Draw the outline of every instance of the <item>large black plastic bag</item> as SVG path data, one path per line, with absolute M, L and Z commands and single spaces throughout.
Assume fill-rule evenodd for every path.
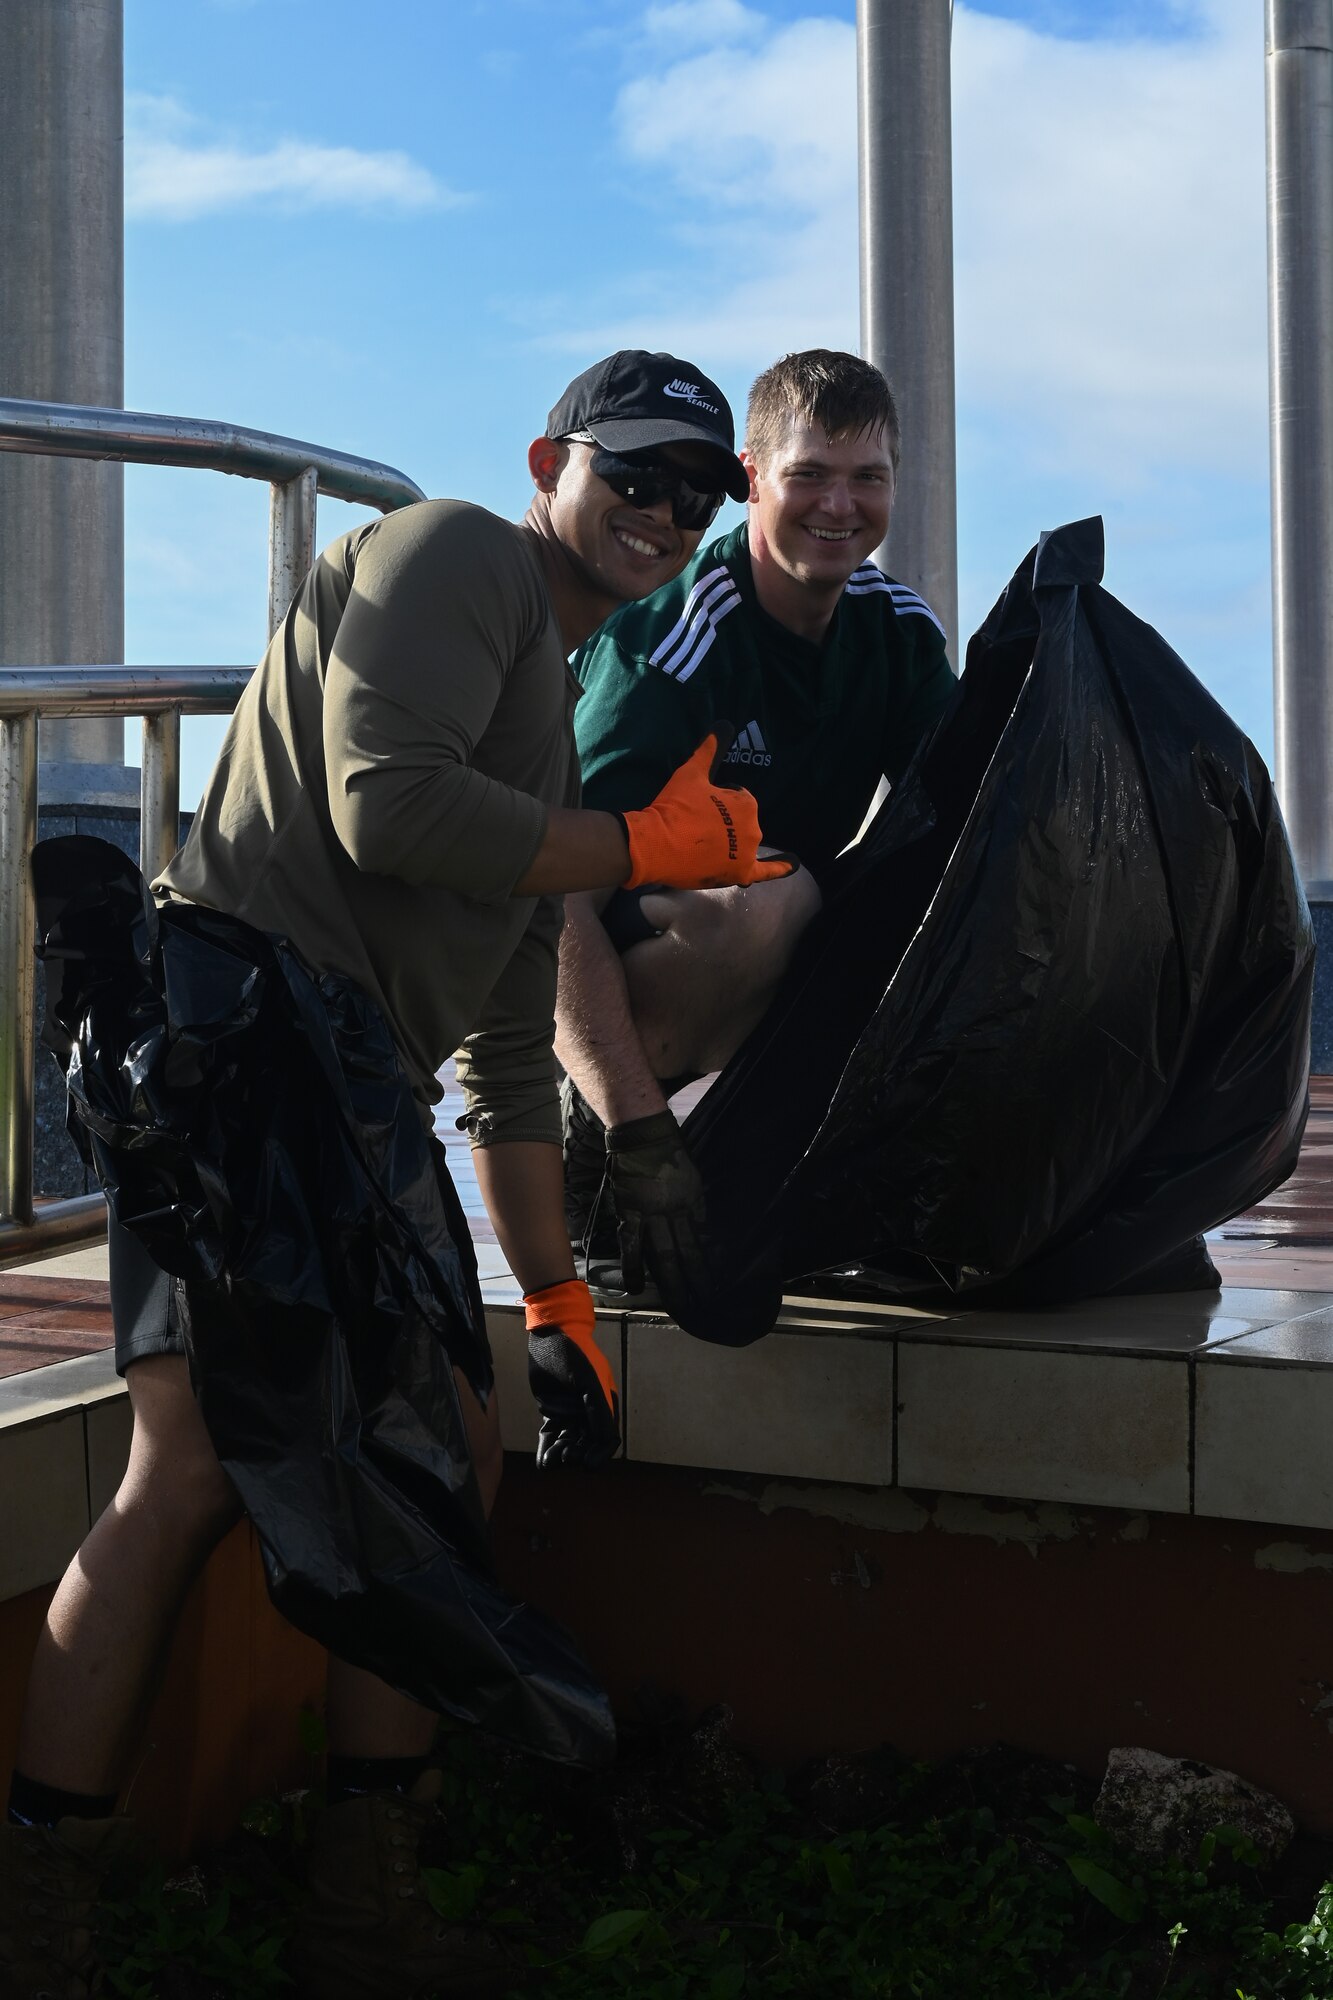
M 1034 1303 L 1208 1278 L 1198 1234 L 1263 1197 L 1294 1169 L 1307 1110 L 1313 931 L 1268 775 L 1254 748 L 1161 638 L 1102 589 L 1102 522 L 1091 519 L 1043 537 L 971 643 L 955 703 L 837 875 L 825 907 L 771 1010 L 685 1126 L 734 1279 L 696 1332 L 716 1340 L 760 1334 L 752 1303 L 803 1273 L 856 1264 L 846 1289 L 966 1303 Z
M 447 1214 L 423 1125 L 381 1014 L 349 981 L 314 976 L 290 947 L 222 914 L 183 904 L 156 909 L 135 867 L 109 843 L 78 837 L 40 842 L 32 859 L 48 994 L 47 1042 L 68 1072 L 71 1133 L 103 1183 L 112 1212 L 166 1270 L 187 1281 L 186 1331 L 192 1379 L 212 1441 L 256 1528 L 274 1603 L 296 1626 L 419 1700 L 561 1761 L 602 1762 L 615 1748 L 609 1704 L 568 1638 L 539 1613 L 508 1598 L 493 1578 L 488 1537 L 445 1340 L 483 1396 L 491 1381 L 471 1248 L 456 1196 Z

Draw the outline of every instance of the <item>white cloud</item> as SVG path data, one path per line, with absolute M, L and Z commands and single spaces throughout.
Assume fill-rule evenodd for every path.
M 1062 464 L 1073 454 L 1097 453 L 1106 476 L 1130 482 L 1155 464 L 1174 461 L 1263 477 L 1266 391 L 1262 41 L 1251 0 L 1208 0 L 1198 33 L 1178 40 L 1069 40 L 956 6 L 953 87 L 957 357 L 960 404 L 1026 422 L 1033 463 Z M 615 124 L 623 152 L 686 202 L 679 232 L 699 252 L 692 296 L 683 302 L 678 282 L 666 307 L 572 331 L 562 345 L 581 350 L 647 337 L 716 364 L 760 365 L 784 348 L 857 344 L 855 34 L 848 23 L 814 17 L 772 28 L 755 47 L 721 41 L 707 53 L 650 63 L 620 93 Z
M 669 167 L 676 185 L 691 195 L 736 208 L 823 213 L 855 189 L 855 32 L 844 22 L 811 18 L 780 28 L 759 49 L 715 48 L 628 83 L 616 105 L 617 131 L 629 157 L 656 168 Z
M 1120 465 L 1186 456 L 1193 465 L 1264 471 L 1266 378 L 1262 37 L 1246 0 L 1219 0 L 1201 37 L 1175 42 L 1100 44 L 1042 37 L 1019 25 L 960 10 L 956 23 L 954 77 L 956 306 L 960 389 L 977 405 L 1049 412 L 1058 419 L 1049 441 L 1095 450 Z
M 830 19 L 809 19 L 771 30 L 757 49 L 729 46 L 654 67 L 627 84 L 617 100 L 614 122 L 621 147 L 665 193 L 691 257 L 686 284 L 675 271 L 668 288 L 644 283 L 633 311 L 548 336 L 546 344 L 577 353 L 626 345 L 664 346 L 716 371 L 730 366 L 751 373 L 783 348 L 857 344 L 856 282 L 855 35 L 850 25 Z
M 728 43 L 759 40 L 767 25 L 763 14 L 737 0 L 665 0 L 646 8 L 641 24 L 642 31 L 651 39 L 678 53 L 687 48 L 701 47 L 712 48 Z
M 126 97 L 125 206 L 129 218 L 182 221 L 243 207 L 263 207 L 294 213 L 317 208 L 427 210 L 460 206 L 468 198 L 444 187 L 430 172 L 399 151 L 373 152 L 288 138 L 265 148 L 248 148 L 205 135 L 199 122 L 172 100 L 139 94 Z

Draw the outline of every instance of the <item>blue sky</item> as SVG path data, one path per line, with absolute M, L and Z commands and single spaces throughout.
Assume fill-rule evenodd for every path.
M 670 346 L 715 375 L 740 411 L 750 377 L 784 348 L 857 342 L 853 0 L 619 0 L 379 0 L 127 0 L 126 400 L 129 407 L 226 418 L 390 460 L 431 493 L 455 493 L 517 516 L 526 502 L 525 448 L 567 377 L 615 345 Z M 1271 751 L 1261 11 L 1252 0 L 975 0 L 954 10 L 954 76 L 961 627 L 972 630 L 1040 529 L 1097 510 L 1107 517 L 1109 586 L 1166 634 L 1269 755 Z M 253 660 L 263 645 L 266 494 L 258 485 L 205 475 L 132 468 L 127 474 L 127 658 L 141 662 Z M 196 794 L 220 731 L 210 722 L 188 731 L 185 787 Z M 360 516 L 322 502 L 321 541 Z

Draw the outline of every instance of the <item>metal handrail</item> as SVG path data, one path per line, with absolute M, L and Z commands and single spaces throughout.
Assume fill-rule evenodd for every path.
M 141 858 L 145 877 L 161 872 L 179 845 L 180 715 L 230 712 L 251 676 L 252 667 L 18 666 L 0 669 L 0 1263 L 97 1237 L 106 1224 L 101 1194 L 33 1203 L 34 958 L 35 915 L 28 861 L 37 836 L 38 717 L 142 715 Z M 392 467 L 288 438 L 210 421 L 0 398 L 0 451 L 194 467 L 267 480 L 270 485 L 268 631 L 275 632 L 314 559 L 317 493 L 390 511 L 424 497 L 416 485 Z
M 375 506 L 386 512 L 424 497 L 420 488 L 393 467 L 298 440 L 217 421 L 0 397 L 0 449 L 30 455 L 49 455 L 208 469 L 282 484 L 312 467 L 318 475 L 318 491 L 326 496 Z

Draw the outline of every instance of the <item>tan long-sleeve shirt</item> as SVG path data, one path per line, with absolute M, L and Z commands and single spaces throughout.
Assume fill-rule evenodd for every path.
M 421 502 L 339 538 L 318 558 L 238 705 L 185 846 L 154 885 L 156 891 L 228 911 L 261 929 L 286 935 L 315 967 L 349 976 L 382 1007 L 419 1096 L 432 1102 L 441 1094 L 434 1073 L 457 1050 L 474 1140 L 559 1138 L 551 1047 L 560 898 L 516 898 L 511 892 L 542 844 L 548 806 L 579 803 L 571 714 L 578 694 L 528 533 L 464 502 Z

